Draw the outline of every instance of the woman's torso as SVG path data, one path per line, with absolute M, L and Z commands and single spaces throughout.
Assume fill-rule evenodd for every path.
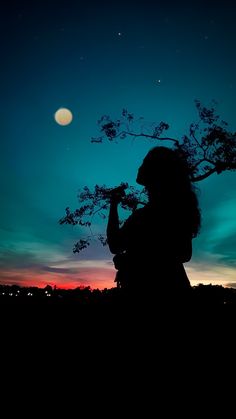
M 124 264 L 123 269 L 127 274 L 131 283 L 140 283 L 148 278 L 154 283 L 158 282 L 158 286 L 166 286 L 173 285 L 183 286 L 190 285 L 180 256 L 182 247 L 185 241 L 189 239 L 184 231 L 181 220 L 177 221 L 171 214 L 171 208 L 166 208 L 148 205 L 136 211 L 125 223 L 122 229 L 123 238 L 125 245 L 126 261 Z

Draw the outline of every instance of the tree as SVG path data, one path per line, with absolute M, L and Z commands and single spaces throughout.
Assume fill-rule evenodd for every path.
M 133 114 L 123 109 L 120 119 L 114 120 L 107 115 L 102 116 L 98 123 L 100 134 L 98 137 L 92 137 L 91 142 L 96 143 L 102 143 L 106 141 L 118 142 L 118 140 L 124 140 L 128 137 L 132 137 L 134 140 L 143 139 L 149 139 L 154 143 L 167 141 L 173 143 L 173 148 L 185 158 L 188 164 L 190 179 L 194 182 L 198 182 L 208 177 L 214 173 L 219 174 L 227 170 L 232 171 L 236 169 L 236 133 L 228 131 L 228 124 L 219 117 L 216 112 L 216 102 L 213 102 L 211 107 L 204 107 L 199 100 L 194 100 L 198 115 L 198 121 L 190 124 L 188 133 L 182 136 L 181 141 L 164 135 L 169 128 L 168 124 L 162 121 L 158 124 L 146 124 L 143 117 L 135 118 Z M 79 192 L 78 197 L 80 205 L 79 209 L 72 211 L 67 207 L 65 216 L 59 220 L 60 225 L 64 224 L 79 225 L 88 229 L 91 233 L 84 238 L 79 240 L 74 246 L 73 252 L 78 253 L 89 246 L 91 239 L 95 237 L 91 228 L 94 218 L 97 215 L 104 219 L 106 219 L 111 193 L 118 192 L 122 194 L 121 207 L 126 210 L 133 211 L 140 205 L 144 205 L 147 201 L 147 197 L 144 189 L 140 191 L 136 188 L 125 183 L 122 183 L 115 188 L 109 188 L 104 185 L 100 186 L 96 184 L 93 191 L 86 186 Z M 96 236 L 102 245 L 106 245 L 106 240 L 105 236 L 100 234 Z

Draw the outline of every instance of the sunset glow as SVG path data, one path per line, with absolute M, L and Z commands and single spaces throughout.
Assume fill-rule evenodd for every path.
M 24 2 L 20 1 L 4 2 L 0 17 L 2 34 L 1 98 L 2 104 L 1 123 L 0 181 L 1 187 L 0 226 L 0 283 L 44 287 L 48 284 L 60 288 L 73 288 L 84 286 L 101 289 L 114 287 L 115 270 L 112 261 L 113 255 L 106 246 L 102 246 L 98 239 L 99 234 L 106 235 L 107 209 L 93 218 L 91 226 L 59 224 L 59 220 L 66 215 L 66 207 L 73 211 L 81 206 L 77 194 L 86 186 L 93 191 L 96 184 L 112 188 L 124 182 L 136 187 L 137 172 L 144 157 L 153 146 L 162 144 L 157 138 L 151 141 L 149 137 L 137 136 L 91 143 L 91 138 L 100 138 L 104 133 L 98 123 L 101 119 L 118 121 L 124 110 L 135 117 L 130 127 L 140 134 L 149 127 L 152 134 L 163 120 L 169 128 L 166 135 L 181 142 L 199 120 L 195 100 L 210 108 L 215 99 L 216 112 L 228 125 L 230 132 L 236 132 L 235 106 L 236 42 L 236 2 L 210 2 L 206 0 L 191 1 L 112 2 L 105 8 L 101 2 L 35 1 Z M 236 287 L 236 170 L 222 172 L 218 169 L 207 178 L 196 183 L 202 218 L 202 224 L 199 236 L 193 240 L 193 258 L 185 266 L 192 285 L 211 283 Z M 75 243 L 90 236 L 90 246 L 78 254 L 73 253 Z M 151 243 L 137 243 L 152 255 L 156 253 L 149 246 L 155 246 L 155 236 Z M 123 221 L 129 216 L 130 212 L 122 209 L 119 214 Z M 158 253 L 155 260 L 158 266 Z

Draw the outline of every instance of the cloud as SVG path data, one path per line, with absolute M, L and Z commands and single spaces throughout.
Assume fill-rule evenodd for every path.
M 40 265 L 38 258 L 35 254 L 29 251 L 24 251 L 13 249 L 1 249 L 0 254 L 0 268 L 3 269 L 9 269 L 7 268 L 15 269 L 19 269 L 30 268 L 35 267 Z
M 225 264 L 225 265 L 214 260 L 214 255 L 209 255 L 209 258 L 200 262 L 195 261 L 187 264 L 185 267 L 192 286 L 200 283 L 207 284 L 224 285 L 225 287 L 227 283 L 236 283 L 236 269 Z
M 90 286 L 93 288 L 97 288 L 101 289 L 114 287 L 114 274 L 113 270 L 99 268 L 94 270 L 93 268 L 87 268 L 86 270 L 80 269 L 77 273 L 69 270 L 57 271 L 52 270 L 46 271 L 42 269 L 22 269 L 19 271 L 13 269 L 6 271 L 0 271 L 0 284 L 15 284 L 23 286 L 33 286 L 44 287 L 48 284 L 53 286 L 55 285 L 59 288 L 75 288 L 81 286 Z
M 72 268 L 59 268 L 53 267 L 45 266 L 41 268 L 44 271 L 48 272 L 52 272 L 60 274 L 65 274 L 76 275 L 74 274 L 78 275 L 78 269 Z
M 208 195 L 205 190 L 205 199 L 207 204 L 207 208 L 203 208 L 203 213 L 202 230 L 198 238 L 193 241 L 193 249 L 194 261 L 198 261 L 199 267 L 202 263 L 208 266 L 212 266 L 214 271 L 215 265 L 221 265 L 224 270 L 227 267 L 236 269 L 235 247 L 236 249 L 236 219 L 235 215 L 236 201 L 235 197 L 231 196 L 222 175 L 222 178 L 215 178 L 214 182 L 212 182 L 215 186 L 219 184 L 219 188 L 217 187 L 213 190 L 209 188 L 208 191 Z M 232 180 L 230 176 L 226 177 L 227 180 Z
M 19 284 L 23 286 L 36 286 L 43 287 L 48 284 L 54 285 L 65 288 L 74 288 L 80 286 L 86 286 L 90 285 L 93 288 L 110 288 L 114 286 L 114 280 L 115 274 L 113 266 L 110 265 L 110 260 L 78 260 L 70 258 L 66 259 L 64 254 L 58 253 L 51 248 L 42 248 L 32 243 L 32 250 L 5 249 L 1 249 L 0 256 L 0 282 L 3 284 Z
M 234 232 L 226 238 L 224 238 L 214 245 L 213 249 L 213 253 L 220 255 L 219 258 L 219 262 L 231 266 L 236 267 L 236 259 L 235 255 L 236 243 L 236 232 Z
M 9 227 L 7 227 L 0 225 L 0 230 L 1 230 L 8 233 L 10 232 L 11 233 L 15 231 L 11 228 Z
M 231 288 L 235 288 L 236 290 L 236 281 L 234 282 L 226 283 L 225 286 Z

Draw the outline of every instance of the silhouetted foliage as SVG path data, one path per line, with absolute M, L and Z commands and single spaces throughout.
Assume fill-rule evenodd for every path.
M 48 285 L 44 288 L 32 287 L 22 287 L 15 285 L 0 285 L 0 298 L 1 308 L 4 304 L 11 306 L 13 305 L 24 304 L 35 306 L 35 304 L 42 305 L 55 305 L 63 306 L 68 303 L 72 303 L 78 306 L 85 306 L 113 304 L 114 302 L 123 303 L 125 296 L 124 292 L 120 289 L 114 288 L 101 290 L 92 288 L 88 286 L 84 287 L 83 286 L 72 289 L 63 289 L 52 287 Z M 206 285 L 200 284 L 197 286 L 192 287 L 191 303 L 193 303 L 200 308 L 204 305 L 209 306 L 231 306 L 236 307 L 236 289 L 232 288 L 226 288 L 220 285 Z M 154 295 L 153 303 L 161 301 L 161 296 L 152 292 L 151 286 L 149 290 L 150 296 Z M 168 294 L 165 300 L 166 305 L 174 303 L 173 299 L 168 300 Z M 142 308 L 145 301 L 145 296 L 138 301 Z M 178 298 L 176 303 L 179 303 Z
M 102 219 L 106 219 L 109 206 L 111 195 L 115 193 L 121 194 L 121 207 L 125 210 L 134 211 L 139 204 L 144 205 L 146 201 L 146 195 L 144 190 L 140 191 L 133 187 L 128 185 L 128 183 L 121 183 L 117 188 L 107 188 L 104 184 L 103 186 L 95 185 L 93 192 L 86 185 L 78 194 L 78 199 L 79 203 L 83 203 L 80 208 L 72 212 L 68 206 L 66 209 L 66 215 L 58 221 L 60 224 L 80 225 L 80 226 L 89 228 L 90 233 L 83 239 L 81 239 L 74 245 L 73 252 L 78 253 L 89 246 L 91 239 L 95 238 L 99 240 L 104 247 L 107 243 L 107 240 L 105 236 L 101 234 L 93 234 L 91 227 L 92 224 L 96 215 Z M 124 190 L 128 190 L 127 194 Z
M 99 137 L 90 139 L 93 142 L 101 143 L 105 140 L 113 141 L 122 140 L 129 136 L 137 139 L 141 137 L 150 139 L 154 141 L 169 141 L 173 142 L 173 147 L 183 154 L 187 160 L 192 181 L 195 182 L 205 179 L 213 173 L 220 173 L 227 170 L 236 170 L 236 133 L 230 132 L 227 128 L 228 124 L 219 117 L 216 113 L 216 102 L 213 102 L 213 106 L 209 108 L 203 106 L 199 100 L 195 100 L 195 103 L 199 118 L 197 122 L 191 123 L 187 134 L 182 136 L 181 141 L 163 135 L 163 133 L 169 129 L 169 125 L 162 121 L 158 124 L 144 124 L 144 118 L 135 118 L 133 114 L 124 109 L 121 116 L 118 120 L 112 120 L 109 115 L 104 115 L 98 122 L 101 134 Z
M 132 113 L 125 109 L 123 109 L 120 119 L 113 120 L 109 115 L 102 116 L 98 123 L 100 135 L 91 139 L 92 143 L 101 143 L 106 140 L 116 142 L 119 140 L 124 140 L 128 137 L 138 140 L 138 138 L 147 139 L 156 145 L 157 141 L 161 142 L 168 141 L 173 143 L 173 149 L 186 159 L 188 165 L 190 177 L 193 183 L 200 181 L 215 173 L 219 174 L 228 170 L 232 171 L 236 169 L 236 133 L 228 131 L 228 124 L 220 119 L 216 112 L 216 102 L 213 102 L 212 107 L 206 107 L 198 100 L 194 100 L 198 114 L 198 121 L 190 124 L 188 133 L 182 136 L 181 141 L 164 135 L 169 128 L 168 123 L 161 121 L 160 123 L 146 124 L 143 117 L 136 118 Z M 93 191 L 86 186 L 79 192 L 78 197 L 80 207 L 74 211 L 67 207 L 65 216 L 59 220 L 60 224 L 80 225 L 82 227 L 86 227 L 89 232 L 85 238 L 79 240 L 74 246 L 73 253 L 78 253 L 83 249 L 87 248 L 92 238 L 97 238 L 104 245 L 106 245 L 106 237 L 102 234 L 94 235 L 91 228 L 95 216 L 105 219 L 107 216 L 111 193 L 121 193 L 121 207 L 125 210 L 134 211 L 138 205 L 144 205 L 147 201 L 146 193 L 144 189 L 140 191 L 136 188 L 125 183 L 122 183 L 115 188 L 96 185 Z

